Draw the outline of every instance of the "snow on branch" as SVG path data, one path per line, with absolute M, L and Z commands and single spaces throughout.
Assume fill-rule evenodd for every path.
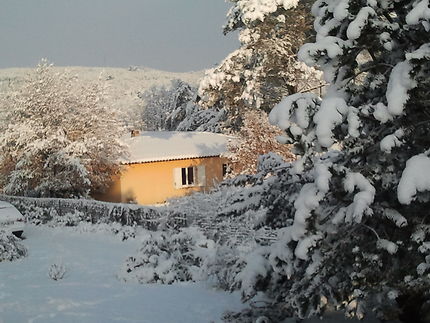
M 353 107 L 348 106 L 343 98 L 337 97 L 327 97 L 322 101 L 320 109 L 315 115 L 314 120 L 316 124 L 316 133 L 319 143 L 324 147 L 330 147 L 335 143 L 333 139 L 333 132 L 334 128 L 342 123 L 346 119 L 348 122 L 348 133 L 353 137 L 358 137 L 359 135 L 358 129 L 360 125 L 360 121 L 357 115 L 357 109 Z
M 307 229 L 307 221 L 311 216 L 313 211 L 318 207 L 320 202 L 329 190 L 329 183 L 332 175 L 329 170 L 327 165 L 321 163 L 314 166 L 315 182 L 313 183 L 308 183 L 303 186 L 294 204 L 296 211 L 294 217 L 294 221 L 290 232 L 291 236 L 291 239 L 299 242 L 295 250 L 295 256 L 306 261 L 307 257 L 307 253 L 311 247 L 316 245 L 316 242 L 322 237 L 318 235 L 305 236 Z
M 430 19 L 430 15 L 429 0 L 421 0 L 423 1 L 419 1 L 415 2 L 414 7 L 407 15 L 406 18 L 406 23 L 409 25 L 414 25 L 419 24 L 422 20 L 427 21 Z M 428 24 L 427 27 L 428 29 Z
M 400 203 L 405 204 L 409 204 L 415 199 L 418 192 L 422 192 L 430 190 L 430 159 L 427 154 L 423 153 L 412 157 L 406 162 L 406 166 L 401 176 L 399 184 L 397 188 L 397 196 Z
M 228 30 L 230 26 L 236 24 L 237 14 L 239 11 L 241 14 L 240 18 L 243 23 L 248 24 L 257 21 L 264 21 L 267 16 L 272 14 L 276 12 L 279 7 L 283 7 L 286 11 L 297 6 L 300 0 L 237 0 L 235 5 L 230 9 L 227 15 L 230 18 L 225 28 Z
M 400 214 L 397 210 L 388 208 L 384 210 L 383 215 L 388 219 L 395 223 L 396 226 L 400 228 L 400 227 L 404 227 L 408 225 L 408 222 L 405 217 Z
M 346 207 L 342 207 L 335 216 L 332 221 L 335 224 L 341 223 L 342 221 L 346 222 L 350 222 L 355 221 L 356 223 L 360 223 L 364 215 L 369 215 L 374 214 L 370 206 L 373 203 L 376 191 L 374 186 L 370 182 L 369 180 L 359 173 L 350 172 L 347 175 L 344 182 L 344 189 L 349 193 L 353 193 L 357 187 L 360 191 L 354 195 L 353 201 L 350 205 Z
M 386 153 L 391 153 L 391 150 L 395 147 L 400 147 L 403 143 L 400 139 L 404 136 L 404 132 L 403 129 L 399 129 L 394 132 L 394 133 L 383 138 L 380 143 L 380 150 Z
M 359 38 L 361 36 L 362 32 L 362 31 L 368 23 L 369 17 L 370 16 L 375 16 L 376 14 L 374 10 L 370 7 L 365 7 L 361 9 L 360 10 L 355 19 L 349 25 L 347 31 L 347 35 L 348 39 L 354 40 Z
M 392 255 L 396 253 L 398 249 L 398 247 L 394 242 L 384 239 L 381 239 L 377 240 L 377 248 L 380 249 L 386 250 L 388 253 Z
M 389 80 L 387 87 L 387 91 L 386 96 L 388 104 L 388 110 L 392 115 L 397 116 L 402 114 L 406 103 L 409 99 L 408 91 L 412 89 L 417 85 L 415 81 L 411 79 L 410 74 L 412 68 L 411 64 L 407 61 L 403 61 L 394 66 L 391 72 Z
M 308 43 L 303 45 L 298 52 L 298 56 L 299 60 L 304 62 L 307 66 L 315 66 L 320 60 L 323 61 L 326 57 L 332 59 L 333 59 L 343 54 L 343 49 L 345 45 L 345 41 L 339 38 L 332 36 L 322 38 L 315 43 Z
M 292 134 L 298 136 L 305 132 L 304 130 L 308 128 L 313 115 L 316 110 L 320 100 L 318 96 L 312 93 L 299 93 L 285 97 L 279 104 L 278 104 L 273 108 L 269 115 L 269 120 L 271 124 L 277 126 L 282 130 L 287 130 L 289 129 Z
M 237 284 L 238 282 L 241 286 L 242 296 L 243 299 L 249 299 L 255 295 L 255 286 L 259 277 L 266 277 L 270 269 L 269 265 L 266 260 L 267 248 L 261 247 L 250 253 L 246 258 L 246 264 L 243 270 L 237 275 L 235 279 Z

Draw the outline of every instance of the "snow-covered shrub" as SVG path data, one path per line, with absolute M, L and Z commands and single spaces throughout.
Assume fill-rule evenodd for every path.
M 35 205 L 26 205 L 23 207 L 19 207 L 20 212 L 25 216 L 27 223 L 31 223 L 37 225 L 45 223 L 53 218 L 53 216 L 57 215 L 57 212 L 55 210 L 37 206 Z
M 54 227 L 59 226 L 77 226 L 79 223 L 88 221 L 88 216 L 86 215 L 82 212 L 78 210 L 75 210 L 71 212 L 68 212 L 61 216 L 59 216 L 56 210 L 52 209 L 49 214 L 53 217 L 52 218 L 47 224 Z
M 177 227 L 185 226 L 186 219 L 178 219 L 173 215 L 161 213 L 159 208 L 152 208 L 152 207 L 118 203 L 110 203 L 94 200 L 76 199 L 36 198 L 21 197 L 2 195 L 1 199 L 9 202 L 15 206 L 25 217 L 27 221 L 37 225 L 39 224 L 75 226 L 84 222 L 98 224 L 112 224 L 113 228 L 122 226 L 133 227 L 137 226 L 151 230 L 155 230 L 168 224 L 175 223 Z M 125 238 L 133 234 L 122 232 Z
M 252 185 L 263 177 L 268 176 L 266 172 L 260 172 L 256 175 L 243 175 L 225 182 L 215 189 L 208 193 L 195 193 L 186 197 L 173 199 L 169 201 L 168 205 L 162 208 L 161 212 L 165 213 L 167 217 L 178 218 L 176 219 L 185 218 L 188 225 L 197 226 L 202 229 L 209 238 L 222 243 L 226 242 L 236 244 L 243 241 L 241 240 L 252 241 L 258 232 L 254 231 L 264 225 L 265 214 L 267 209 L 262 196 L 266 194 L 264 191 L 268 186 L 254 188 Z
M 20 243 L 18 238 L 11 233 L 0 229 L 0 262 L 5 261 L 13 261 L 21 258 L 27 256 L 27 249 Z
M 206 263 L 203 269 L 205 274 L 213 285 L 219 288 L 229 291 L 237 290 L 239 286 L 236 277 L 242 271 L 246 264 L 246 255 L 255 248 L 256 243 L 248 240 L 239 240 L 232 238 L 231 240 L 219 241 L 216 245 L 216 249 L 213 255 Z
M 149 235 L 142 241 L 142 245 L 135 256 L 129 257 L 126 261 L 118 275 L 119 278 L 126 281 L 136 281 L 142 283 L 160 283 L 169 284 L 181 281 L 197 281 L 207 278 L 204 269 L 208 261 L 212 258 L 215 251 L 215 246 L 214 241 L 208 239 L 196 228 L 190 227 L 177 232 L 154 232 Z
M 48 277 L 56 281 L 60 280 L 64 278 L 67 271 L 65 266 L 61 263 L 55 263 L 51 265 L 48 272 Z
M 118 160 L 124 153 L 124 148 L 120 141 L 121 129 L 114 113 L 105 106 L 102 86 L 98 84 L 79 84 L 76 77 L 65 72 L 56 73 L 44 59 L 25 82 L 5 97 L 0 103 L 7 107 L 8 126 L 0 137 L 0 184 L 5 194 L 43 197 L 78 197 L 87 196 L 91 193 L 102 191 L 110 184 L 113 175 L 119 172 Z
M 197 226 L 204 231 L 205 235 L 216 242 L 216 249 L 213 256 L 204 269 L 207 276 L 211 278 L 212 282 L 224 289 L 231 290 L 239 288 L 241 284 L 237 277 L 246 265 L 247 255 L 261 245 L 269 245 L 276 237 L 276 230 L 285 225 L 292 222 L 291 218 L 295 195 L 289 195 L 301 184 L 296 182 L 299 177 L 290 174 L 286 171 L 292 168 L 291 164 L 284 161 L 274 153 L 261 156 L 257 174 L 243 175 L 226 181 L 208 194 L 199 193 L 183 198 L 171 200 L 164 210 L 168 213 L 173 211 L 178 217 L 181 213 L 193 226 Z M 284 220 L 277 218 L 281 211 L 285 216 Z
M 228 311 L 224 313 L 222 318 L 223 322 L 232 323 L 250 323 L 248 322 L 263 323 L 280 322 L 283 320 L 281 315 L 267 317 L 265 314 L 270 304 L 263 303 L 262 307 L 253 305 L 251 308 L 247 308 L 239 312 L 232 312 Z

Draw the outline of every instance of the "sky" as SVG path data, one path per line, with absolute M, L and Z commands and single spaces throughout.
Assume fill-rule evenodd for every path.
M 59 66 L 96 66 L 115 67 L 144 66 L 162 70 L 178 72 L 195 71 L 212 67 L 239 46 L 237 35 L 224 36 L 222 32 L 226 14 L 230 5 L 222 0 L 0 0 L 0 68 L 19 67 L 34 67 L 42 57 Z

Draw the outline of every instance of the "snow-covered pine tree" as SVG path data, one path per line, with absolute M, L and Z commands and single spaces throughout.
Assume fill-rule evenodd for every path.
M 171 130 L 186 131 L 195 131 L 222 132 L 224 122 L 226 119 L 226 114 L 225 110 L 214 107 L 210 109 L 204 109 L 198 104 L 199 99 L 197 93 L 197 89 L 182 81 L 178 80 L 172 82 L 172 88 L 170 98 L 171 103 L 170 104 L 173 108 L 173 110 L 168 117 L 166 122 Z
M 172 111 L 172 107 L 170 106 L 169 95 L 169 90 L 165 86 L 161 86 L 157 87 L 154 86 L 144 92 L 139 92 L 138 97 L 144 101 L 143 109 L 140 114 L 141 122 L 145 131 L 154 131 L 165 130 L 166 126 L 165 124 L 168 116 Z
M 320 67 L 330 85 L 322 100 L 313 94 L 298 94 L 287 97 L 273 109 L 270 115 L 271 122 L 287 132 L 282 141 L 294 143 L 301 157 L 284 177 L 296 178 L 299 190 L 290 190 L 290 196 L 295 196 L 293 210 L 280 210 L 277 223 L 288 223 L 285 227 L 277 229 L 278 239 L 268 247 L 263 245 L 249 255 L 245 268 L 236 278 L 240 284 L 244 298 L 252 297 L 259 289 L 271 296 L 275 305 L 300 317 L 319 315 L 329 306 L 345 310 L 347 314 L 361 317 L 372 309 L 381 318 L 390 319 L 397 318 L 405 322 L 430 322 L 430 218 L 427 213 L 430 202 L 430 115 L 429 111 L 430 45 L 428 33 L 430 29 L 430 9 L 428 0 L 407 1 L 369 0 L 317 0 L 311 9 L 315 19 L 316 40 L 300 48 L 299 58 L 307 64 Z
M 184 106 L 180 107 L 180 109 L 185 109 L 185 113 L 180 115 L 184 115 L 184 119 L 180 121 L 175 130 L 180 131 L 198 131 L 220 133 L 225 132 L 227 116 L 227 113 L 225 109 L 215 108 L 205 109 L 193 102 L 190 102 Z
M 123 148 L 119 141 L 121 132 L 114 114 L 104 104 L 102 87 L 98 84 L 79 85 L 76 77 L 70 75 L 66 72 L 57 72 L 46 60 L 42 60 L 35 70 L 22 85 L 3 101 L 9 110 L 8 127 L 0 137 L 0 146 L 1 156 L 0 161 L 1 185 L 5 194 L 59 197 L 69 197 L 86 196 L 91 192 L 96 192 L 104 189 L 119 170 L 118 159 L 123 153 Z
M 173 80 L 172 83 L 169 98 L 169 106 L 172 107 L 172 110 L 168 117 L 166 121 L 168 129 L 175 129 L 181 121 L 185 119 L 187 110 L 187 106 L 195 100 L 196 96 L 196 89 L 189 84 L 180 80 Z
M 224 28 L 224 34 L 234 31 L 239 31 L 240 48 L 229 55 L 215 68 L 206 71 L 206 75 L 200 84 L 199 93 L 204 99 L 202 104 L 208 107 L 221 106 L 229 110 L 233 114 L 240 114 L 241 108 L 261 108 L 267 112 L 286 95 L 310 89 L 320 84 L 320 73 L 298 61 L 296 55 L 298 49 L 305 41 L 311 26 L 309 10 L 309 1 L 303 1 L 297 6 L 298 0 L 291 1 L 279 0 L 262 1 L 246 0 L 230 0 L 233 4 L 227 15 L 227 23 Z
M 206 109 L 202 109 L 197 102 L 197 89 L 182 80 L 177 79 L 172 81 L 169 88 L 163 87 L 154 87 L 138 96 L 145 102 L 142 113 L 142 120 L 145 130 L 152 131 L 166 130 L 171 131 L 198 131 L 221 132 L 226 116 L 225 110 L 216 108 Z

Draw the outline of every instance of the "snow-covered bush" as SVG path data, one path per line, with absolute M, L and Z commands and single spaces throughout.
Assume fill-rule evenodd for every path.
M 262 164 L 257 174 L 249 175 L 242 175 L 225 181 L 210 192 L 202 193 L 195 193 L 186 197 L 169 200 L 168 205 L 162 208 L 161 212 L 165 213 L 167 217 L 187 219 L 188 225 L 197 226 L 202 229 L 209 238 L 221 243 L 227 243 L 235 245 L 251 241 L 264 234 L 266 219 L 276 213 L 278 209 L 282 209 L 287 205 L 284 193 L 274 190 L 279 186 L 272 174 L 272 170 L 267 170 L 264 165 L 275 165 L 273 154 L 261 157 Z M 292 167 L 279 158 L 279 167 L 278 172 L 285 172 L 285 168 Z M 285 185 L 294 186 L 293 180 L 288 180 Z M 265 198 L 273 192 L 273 198 Z
M 293 166 L 274 154 L 269 154 L 260 157 L 256 174 L 238 176 L 224 182 L 218 187 L 209 193 L 198 193 L 182 198 L 171 200 L 163 210 L 164 212 L 186 217 L 190 224 L 199 227 L 209 239 L 215 240 L 216 248 L 210 261 L 207 262 L 204 271 L 214 284 L 226 290 L 233 290 L 240 287 L 240 282 L 236 276 L 245 268 L 247 255 L 259 245 L 267 245 L 276 238 L 276 228 L 282 227 L 287 223 L 291 223 L 292 210 L 295 198 L 295 194 L 289 195 L 301 184 L 297 182 L 297 176 L 292 176 L 286 171 Z M 287 216 L 282 220 L 277 217 L 281 212 Z
M 5 230 L 0 229 L 0 262 L 5 261 L 13 261 L 21 258 L 27 256 L 27 251 L 25 247 L 20 243 L 19 244 L 19 239 L 9 232 L 3 231 Z
M 299 50 L 299 58 L 307 64 L 320 67 L 330 85 L 322 99 L 313 94 L 297 94 L 284 98 L 271 112 L 270 121 L 286 132 L 280 141 L 295 144 L 295 152 L 302 157 L 293 165 L 251 184 L 257 193 L 250 198 L 252 189 L 245 188 L 243 197 L 232 199 L 231 209 L 236 211 L 251 203 L 258 207 L 265 204 L 270 211 L 262 218 L 276 233 L 276 240 L 263 243 L 248 254 L 245 267 L 236 277 L 244 299 L 250 299 L 259 291 L 264 291 L 273 301 L 275 308 L 286 308 L 299 318 L 322 314 L 329 307 L 345 310 L 346 315 L 360 318 L 373 309 L 380 318 L 419 322 L 428 322 L 430 298 L 430 247 L 430 219 L 427 215 L 430 201 L 430 139 L 428 113 L 430 69 L 430 46 L 427 39 L 430 22 L 428 1 L 353 1 L 317 0 L 311 9 L 315 17 L 316 41 L 305 45 Z M 274 191 L 259 191 L 262 185 Z M 271 208 L 266 201 L 274 201 L 275 207 Z
M 51 265 L 48 272 L 48 277 L 56 281 L 60 280 L 64 278 L 67 271 L 65 266 L 61 263 L 55 263 Z
M 15 206 L 25 217 L 27 221 L 37 225 L 40 224 L 47 224 L 53 226 L 75 226 L 83 223 L 104 224 L 112 224 L 114 228 L 121 225 L 131 227 L 138 226 L 150 230 L 156 230 L 170 225 L 172 226 L 181 227 L 186 224 L 186 219 L 182 214 L 180 219 L 173 214 L 162 213 L 160 208 L 155 208 L 131 204 L 111 203 L 94 200 L 78 199 L 35 198 L 2 195 L 1 199 L 9 202 Z M 125 236 L 129 236 L 125 232 Z
M 142 283 L 160 283 L 169 284 L 181 281 L 198 281 L 206 278 L 206 273 L 204 269 L 207 262 L 210 262 L 214 255 L 215 251 L 215 244 L 213 240 L 207 239 L 201 231 L 194 227 L 182 229 L 178 232 L 154 232 L 150 234 L 142 241 L 142 245 L 135 256 L 129 257 L 126 261 L 118 275 L 119 278 L 126 281 L 136 281 Z
M 79 84 L 76 77 L 65 72 L 56 73 L 44 59 L 37 67 L 34 73 L 28 76 L 24 84 L 8 95 L 0 102 L 8 108 L 8 126 L 0 137 L 0 185 L 5 193 L 13 195 L 60 197 L 76 197 L 87 196 L 91 192 L 101 191 L 109 185 L 113 176 L 119 172 L 118 158 L 125 152 L 119 140 L 121 132 L 114 114 L 105 105 L 103 98 L 103 88 L 98 84 Z
M 50 214 L 51 219 L 47 224 L 51 226 L 57 227 L 58 226 L 76 226 L 80 223 L 82 222 L 86 222 L 90 221 L 90 217 L 89 215 L 85 215 L 84 212 L 77 210 L 71 211 L 73 212 L 68 212 L 61 216 L 59 216 L 57 211 L 55 209 L 51 209 Z

